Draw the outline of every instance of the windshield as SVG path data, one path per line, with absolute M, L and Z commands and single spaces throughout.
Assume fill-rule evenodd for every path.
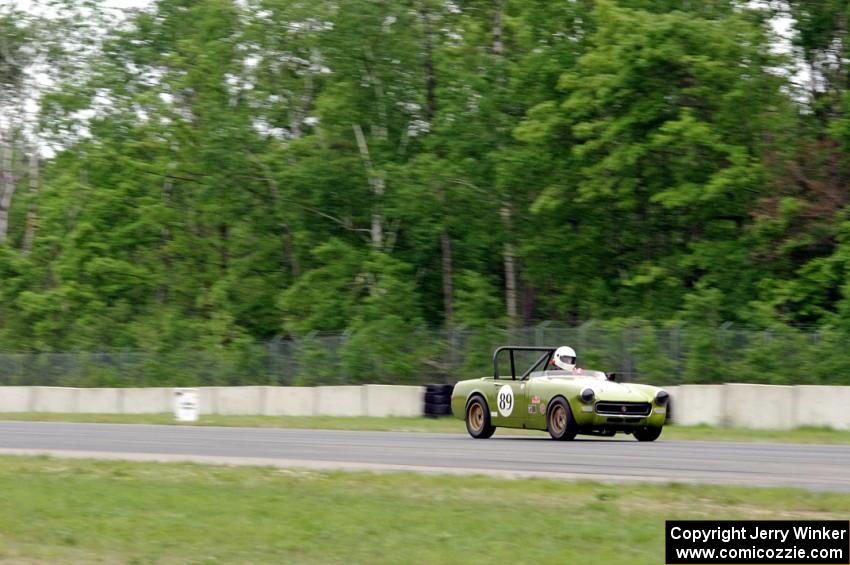
M 576 369 L 576 372 L 561 370 L 557 370 L 536 371 L 529 376 L 536 377 L 541 376 L 550 377 L 573 378 L 586 378 L 603 380 L 607 380 L 607 376 L 604 372 L 600 371 L 585 369 Z

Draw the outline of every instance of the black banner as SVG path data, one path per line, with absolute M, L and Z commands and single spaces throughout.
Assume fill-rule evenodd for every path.
M 850 521 L 777 520 L 703 521 L 683 521 L 667 521 L 665 535 L 665 564 L 670 565 L 706 565 L 717 564 L 740 565 L 850 565 Z

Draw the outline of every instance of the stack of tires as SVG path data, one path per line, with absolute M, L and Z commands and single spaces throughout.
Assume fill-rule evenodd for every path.
M 426 388 L 424 412 L 427 417 L 434 418 L 451 415 L 451 397 L 454 385 L 452 384 L 427 384 Z

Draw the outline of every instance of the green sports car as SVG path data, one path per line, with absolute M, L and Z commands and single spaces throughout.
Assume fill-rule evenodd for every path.
M 659 437 L 667 417 L 669 394 L 658 387 L 640 384 L 615 382 L 616 375 L 560 364 L 555 353 L 567 349 L 574 357 L 566 359 L 574 363 L 576 354 L 570 348 L 505 346 L 494 351 L 494 376 L 457 382 L 452 392 L 451 403 L 453 416 L 465 420 L 468 432 L 473 438 L 484 439 L 492 436 L 496 427 L 545 430 L 556 440 L 573 440 L 577 434 L 613 437 L 617 433 L 632 434 L 638 441 L 653 441 Z M 515 353 L 523 351 L 541 352 L 540 356 L 523 374 L 517 375 Z M 509 356 L 511 370 L 508 376 L 500 375 L 499 358 L 503 352 Z M 557 364 L 556 370 L 548 370 L 551 364 Z

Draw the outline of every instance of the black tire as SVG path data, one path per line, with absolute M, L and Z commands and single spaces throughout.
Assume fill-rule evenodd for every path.
M 469 434 L 476 439 L 486 439 L 491 437 L 495 431 L 495 427 L 491 425 L 489 409 L 485 400 L 479 395 L 474 395 L 467 403 L 465 415 L 466 426 Z
M 661 435 L 663 427 L 646 427 L 638 429 L 633 432 L 634 437 L 639 441 L 644 442 L 648 442 L 655 441 Z
M 438 416 L 447 415 L 451 415 L 451 403 L 441 403 L 439 404 L 425 404 L 425 411 L 426 415 L 434 415 Z
M 450 403 L 451 399 L 451 395 L 442 394 L 434 393 L 425 393 L 425 404 L 437 404 Z
M 569 441 L 574 439 L 577 434 L 578 430 L 569 405 L 564 398 L 558 397 L 550 402 L 547 412 L 547 429 L 553 439 L 560 441 Z
M 454 386 L 453 384 L 426 384 L 426 394 L 430 393 L 431 394 L 451 396 Z

